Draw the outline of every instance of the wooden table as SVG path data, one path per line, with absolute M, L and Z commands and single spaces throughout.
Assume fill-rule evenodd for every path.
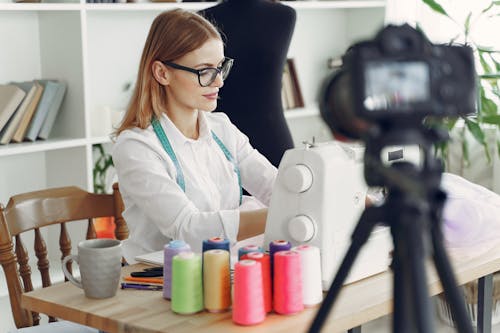
M 211 332 L 217 333 L 226 332 L 306 332 L 318 308 L 309 308 L 296 315 L 285 316 L 274 314 L 268 315 L 265 321 L 259 325 L 244 327 L 233 324 L 230 312 L 215 314 L 203 312 L 195 315 L 176 315 L 170 309 L 170 302 L 162 298 L 162 291 L 118 290 L 116 297 L 100 300 L 85 298 L 82 290 L 69 283 L 63 283 L 24 294 L 22 295 L 22 304 L 25 308 L 100 329 L 109 333 L 120 332 L 146 332 L 200 333 Z M 385 272 L 345 286 L 336 302 L 322 331 L 335 332 L 344 332 L 392 312 L 392 273 Z M 500 270 L 500 255 L 499 246 L 480 257 L 472 260 L 453 260 L 457 281 L 461 284 L 481 278 Z M 431 296 L 440 293 L 442 289 L 433 267 L 429 266 L 427 279 Z M 142 269 L 144 264 L 123 267 L 123 274 L 128 275 L 130 271 Z

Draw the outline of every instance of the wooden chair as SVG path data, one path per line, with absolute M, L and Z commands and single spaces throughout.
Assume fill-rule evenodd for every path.
M 116 225 L 115 234 L 117 239 L 122 240 L 128 238 L 128 228 L 121 214 L 124 207 L 117 182 L 113 186 L 113 194 L 96 194 L 85 191 L 77 187 L 62 187 L 16 195 L 11 197 L 6 207 L 0 206 L 0 261 L 6 277 L 11 307 L 15 325 L 19 328 L 39 325 L 40 317 L 38 313 L 33 313 L 21 307 L 21 294 L 33 290 L 33 285 L 31 277 L 31 268 L 28 263 L 28 254 L 25 246 L 21 238 L 21 234 L 34 231 L 34 249 L 37 259 L 37 265 L 41 275 L 42 287 L 50 286 L 52 282 L 49 273 L 49 264 L 46 244 L 41 232 L 41 228 L 56 224 L 60 225 L 59 244 L 61 259 L 70 254 L 72 249 L 72 245 L 67 229 L 67 223 L 87 223 L 85 239 L 95 238 L 95 232 L 92 219 L 97 217 L 114 216 Z M 57 320 L 49 317 L 49 318 L 49 323 Z M 71 269 L 70 262 L 67 268 Z M 13 242 L 15 237 L 15 247 Z

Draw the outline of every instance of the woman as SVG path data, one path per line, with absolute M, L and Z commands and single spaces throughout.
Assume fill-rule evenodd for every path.
M 234 61 L 224 57 L 223 42 L 216 28 L 198 14 L 182 10 L 172 10 L 159 15 L 153 22 L 143 50 L 135 90 L 121 126 L 117 129 L 117 139 L 112 153 L 125 205 L 124 217 L 130 229 L 130 237 L 123 245 L 125 259 L 131 263 L 138 254 L 161 250 L 170 239 L 182 239 L 189 243 L 194 251 L 200 251 L 204 239 L 217 236 L 229 239 L 232 243 L 264 232 L 267 211 L 264 207 L 269 204 L 272 188 L 277 172 L 276 168 L 249 144 L 248 138 L 239 131 L 223 113 L 211 113 L 217 106 L 218 93 Z M 243 188 L 256 198 L 241 195 Z

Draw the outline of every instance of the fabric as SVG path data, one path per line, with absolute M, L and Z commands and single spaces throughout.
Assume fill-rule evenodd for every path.
M 183 171 L 186 185 L 185 193 L 176 183 L 176 169 L 171 159 L 165 151 L 151 126 L 145 129 L 134 128 L 121 133 L 114 146 L 112 154 L 125 206 L 123 214 L 130 231 L 129 238 L 123 243 L 124 256 L 128 263 L 134 263 L 133 256 L 160 250 L 171 239 L 182 239 L 189 243 L 193 250 L 201 252 L 202 240 L 212 237 L 224 237 L 235 243 L 239 227 L 239 212 L 249 206 L 268 206 L 277 170 L 269 161 L 250 145 L 248 138 L 235 127 L 224 113 L 211 113 L 200 111 L 198 116 L 199 126 L 199 139 L 193 140 L 185 137 L 165 114 L 160 120 L 162 126 L 171 144 Z M 239 204 L 240 193 L 237 176 L 232 165 L 212 137 L 211 130 L 218 136 L 237 161 L 240 170 L 242 187 L 254 197 L 244 196 L 241 208 Z M 250 204 L 256 201 L 261 203 Z
M 448 198 L 445 204 L 443 214 L 443 232 L 445 240 L 445 244 L 451 255 L 471 258 L 476 256 L 495 247 L 500 251 L 500 196 L 484 187 L 473 183 L 459 176 L 449 173 L 443 173 L 441 187 L 447 192 Z
M 38 326 L 36 326 L 12 330 L 7 333 L 97 333 L 101 332 L 96 329 L 85 326 L 75 323 L 67 321 L 59 321 L 51 323 L 47 324 L 43 324 Z

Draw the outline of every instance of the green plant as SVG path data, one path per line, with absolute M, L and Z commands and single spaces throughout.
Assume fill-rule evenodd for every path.
M 457 33 L 454 37 L 450 39 L 450 44 L 460 42 L 465 44 L 471 46 L 475 53 L 478 88 L 477 114 L 465 117 L 461 117 L 463 121 L 464 125 L 461 129 L 460 135 L 462 142 L 462 153 L 467 166 L 470 164 L 469 157 L 469 145 L 465 133 L 467 130 L 484 148 L 486 157 L 489 162 L 491 162 L 490 152 L 484 131 L 485 127 L 492 126 L 498 131 L 500 130 L 500 110 L 499 106 L 500 96 L 500 51 L 490 46 L 480 45 L 471 38 L 471 33 L 478 22 L 483 19 L 494 19 L 500 16 L 500 1 L 496 0 L 492 1 L 477 14 L 470 11 L 463 22 L 459 22 L 448 14 L 444 7 L 435 0 L 422 0 L 432 11 L 452 21 L 457 27 Z M 432 119 L 428 120 L 428 124 L 441 126 L 451 132 L 459 122 L 459 118 L 447 118 L 443 119 Z M 441 143 L 435 146 L 436 150 L 436 154 L 447 160 L 448 154 L 448 143 Z M 496 149 L 500 155 L 500 140 L 497 135 L 496 144 Z
M 93 151 L 97 153 L 97 157 L 95 160 L 93 171 L 93 180 L 94 192 L 100 194 L 106 193 L 107 188 L 106 187 L 107 182 L 106 181 L 110 168 L 114 167 L 112 156 L 106 152 L 102 144 L 94 144 L 93 147 Z

